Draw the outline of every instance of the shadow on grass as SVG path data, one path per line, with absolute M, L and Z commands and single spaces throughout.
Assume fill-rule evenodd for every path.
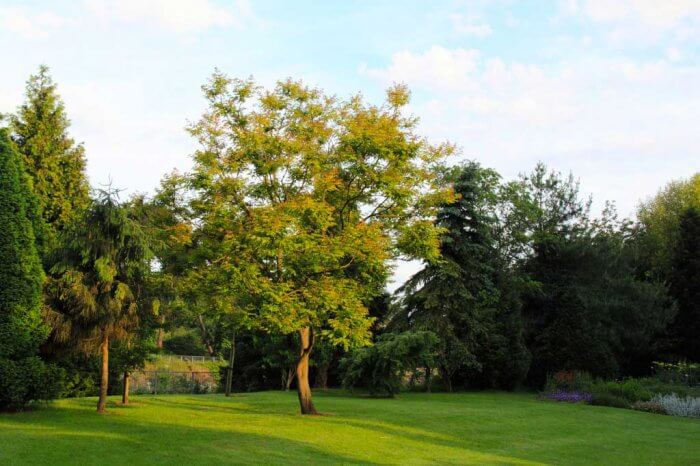
M 4 465 L 123 464 L 300 464 L 304 463 L 323 464 L 372 464 L 365 461 L 331 452 L 308 443 L 286 439 L 267 434 L 259 434 L 214 427 L 198 427 L 129 418 L 114 413 L 104 416 L 73 409 L 68 424 L 65 417 L 52 417 L 47 420 L 27 419 L 9 425 L 0 417 L 0 464 Z M 64 412 L 61 407 L 46 410 Z

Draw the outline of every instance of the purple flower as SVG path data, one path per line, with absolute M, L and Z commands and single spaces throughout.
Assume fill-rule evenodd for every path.
M 584 402 L 588 403 L 592 401 L 592 394 L 586 392 L 558 390 L 553 392 L 547 393 L 545 396 L 550 399 L 557 401 L 575 403 L 580 402 Z

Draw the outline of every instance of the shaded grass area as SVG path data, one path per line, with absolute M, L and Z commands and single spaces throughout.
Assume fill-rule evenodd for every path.
M 700 421 L 611 408 L 538 401 L 533 395 L 491 392 L 452 394 L 404 394 L 396 399 L 374 399 L 350 395 L 339 391 L 316 393 L 316 405 L 328 416 L 304 417 L 297 415 L 296 393 L 268 392 L 236 395 L 228 399 L 220 395 L 188 395 L 134 396 L 134 406 L 119 407 L 113 397 L 109 415 L 95 415 L 93 398 L 61 400 L 50 407 L 31 412 L 0 415 L 0 465 L 117 464 L 432 464 L 698 464 L 700 456 Z

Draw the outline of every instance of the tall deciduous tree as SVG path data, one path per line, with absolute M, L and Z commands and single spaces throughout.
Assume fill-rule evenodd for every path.
M 388 271 L 388 260 L 400 254 L 433 258 L 437 256 L 439 231 L 430 218 L 437 204 L 450 194 L 438 188 L 434 168 L 453 149 L 449 146 L 431 147 L 414 133 L 415 120 L 401 115 L 402 108 L 409 101 L 406 89 L 397 86 L 389 91 L 385 105 L 366 105 L 358 96 L 342 102 L 292 80 L 280 82 L 270 91 L 261 90 L 250 81 L 233 80 L 217 73 L 203 89 L 210 108 L 189 130 L 202 146 L 194 155 L 195 167 L 190 180 L 196 195 L 192 206 L 198 211 L 201 243 L 209 245 L 204 265 L 195 273 L 196 283 L 205 283 L 207 294 L 213 297 L 213 304 L 241 315 L 244 325 L 276 333 L 298 333 L 300 343 L 296 373 L 299 400 L 302 414 L 315 414 L 309 383 L 309 358 L 317 335 L 332 345 L 350 346 L 368 344 L 370 322 L 365 304 L 382 290 Z
M 26 85 L 26 100 L 10 118 L 14 141 L 23 157 L 27 172 L 33 180 L 33 190 L 38 199 L 41 215 L 47 225 L 45 238 L 37 238 L 45 241 L 44 247 L 51 247 L 58 234 L 74 221 L 89 203 L 89 188 L 85 172 L 85 159 L 83 145 L 75 143 L 68 133 L 70 123 L 67 117 L 64 105 L 46 66 L 41 66 L 37 74 L 30 77 Z
M 128 217 L 125 208 L 117 202 L 114 192 L 103 192 L 85 212 L 82 220 L 66 233 L 63 247 L 55 252 L 55 262 L 52 267 L 48 291 L 50 302 L 49 320 L 53 324 L 55 336 L 58 340 L 71 341 L 86 352 L 98 350 L 102 357 L 100 389 L 97 411 L 101 413 L 105 412 L 108 383 L 110 342 L 125 338 L 136 329 L 139 316 L 139 285 L 148 271 L 148 261 L 151 255 L 143 234 L 138 224 Z
M 0 129 L 0 369 L 0 409 L 17 409 L 34 400 L 49 398 L 55 394 L 56 383 L 55 370 L 42 362 L 37 356 L 39 346 L 47 337 L 47 329 L 42 322 L 40 310 L 41 292 L 44 276 L 36 247 L 30 210 L 36 207 L 30 200 L 33 195 L 29 186 L 30 181 L 25 175 L 20 157 L 13 146 L 6 129 Z
M 660 190 L 654 197 L 640 204 L 637 215 L 643 229 L 645 247 L 649 270 L 652 275 L 668 280 L 671 273 L 672 263 L 680 236 L 680 221 L 683 214 L 690 208 L 700 209 L 700 172 L 687 179 L 672 181 Z

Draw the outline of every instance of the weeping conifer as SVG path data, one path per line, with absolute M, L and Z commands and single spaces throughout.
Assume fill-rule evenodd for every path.
M 135 331 L 138 325 L 139 290 L 148 269 L 148 262 L 151 254 L 139 225 L 128 217 L 123 206 L 118 203 L 114 191 L 103 192 L 85 212 L 82 221 L 65 235 L 64 246 L 56 251 L 48 289 L 51 310 L 47 316 L 55 330 L 54 337 L 60 341 L 70 341 L 85 352 L 99 351 L 102 356 L 100 390 L 97 411 L 101 413 L 105 412 L 108 384 L 110 343 L 125 338 Z

